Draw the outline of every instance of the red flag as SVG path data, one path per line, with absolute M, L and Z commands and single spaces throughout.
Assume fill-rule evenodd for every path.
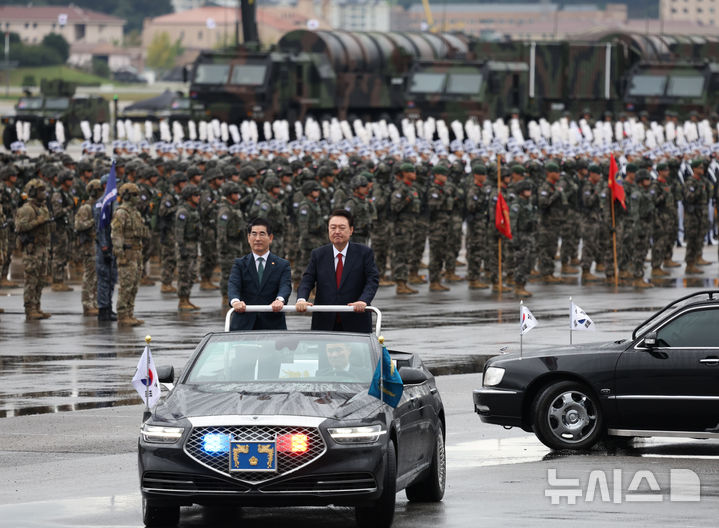
M 495 214 L 495 225 L 498 231 L 508 239 L 512 239 L 508 205 L 502 194 L 499 193 L 496 205 Z
M 612 199 L 620 201 L 622 206 L 626 211 L 625 196 L 625 192 L 623 186 L 619 184 L 616 180 L 616 175 L 618 172 L 618 168 L 613 153 L 610 156 L 609 181 L 608 179 L 609 187 L 612 194 Z

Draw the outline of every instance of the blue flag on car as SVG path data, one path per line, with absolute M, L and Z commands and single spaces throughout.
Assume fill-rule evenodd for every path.
M 369 395 L 381 400 L 394 408 L 397 407 L 403 392 L 403 383 L 398 371 L 391 359 L 387 349 L 384 345 L 382 348 L 382 356 L 379 360 L 372 379 L 369 390 Z
M 101 229 L 106 227 L 110 222 L 112 218 L 112 202 L 117 201 L 117 189 L 116 176 L 115 161 L 113 160 L 102 201 L 102 209 L 101 209 L 99 226 Z

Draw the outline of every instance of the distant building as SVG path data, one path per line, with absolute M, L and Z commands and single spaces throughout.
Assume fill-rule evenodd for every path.
M 326 3 L 323 7 L 325 11 L 325 16 L 333 29 L 338 29 L 350 31 L 390 31 L 391 11 L 389 3 L 385 0 L 338 0 Z
M 53 33 L 61 34 L 71 46 L 76 43 L 90 44 L 107 43 L 122 43 L 125 20 L 109 15 L 72 6 L 48 6 L 36 7 L 14 6 L 0 6 L 0 31 L 19 33 L 21 41 L 27 44 L 39 44 L 46 35 Z
M 719 3 L 714 0 L 660 0 L 660 18 L 666 22 L 690 22 L 702 26 L 706 26 L 719 27 Z

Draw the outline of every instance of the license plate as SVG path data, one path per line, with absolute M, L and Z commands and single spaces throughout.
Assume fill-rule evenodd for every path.
M 229 464 L 229 468 L 231 472 L 277 472 L 276 441 L 271 441 L 265 442 L 232 440 L 230 443 Z

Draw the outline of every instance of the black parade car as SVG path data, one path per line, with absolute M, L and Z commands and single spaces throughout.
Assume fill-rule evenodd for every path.
M 631 338 L 603 344 L 552 348 L 523 355 L 509 354 L 493 357 L 485 365 L 482 388 L 473 392 L 475 410 L 483 422 L 522 429 L 536 434 L 540 441 L 552 449 L 588 449 L 603 437 L 636 437 L 669 436 L 719 439 L 719 290 L 694 293 L 672 302 L 635 328 Z
M 142 425 L 139 441 L 139 466 L 144 522 L 148 527 L 178 524 L 181 506 L 199 504 L 211 508 L 224 505 L 239 506 L 341 505 L 355 507 L 358 525 L 375 528 L 392 525 L 396 493 L 404 488 L 410 501 L 441 501 L 445 486 L 445 418 L 443 405 L 433 377 L 414 353 L 391 352 L 392 361 L 403 380 L 403 392 L 396 408 L 367 393 L 383 348 L 377 335 L 312 331 L 211 332 L 202 339 L 176 382 Z M 160 383 L 172 383 L 174 375 L 170 367 L 158 369 Z

